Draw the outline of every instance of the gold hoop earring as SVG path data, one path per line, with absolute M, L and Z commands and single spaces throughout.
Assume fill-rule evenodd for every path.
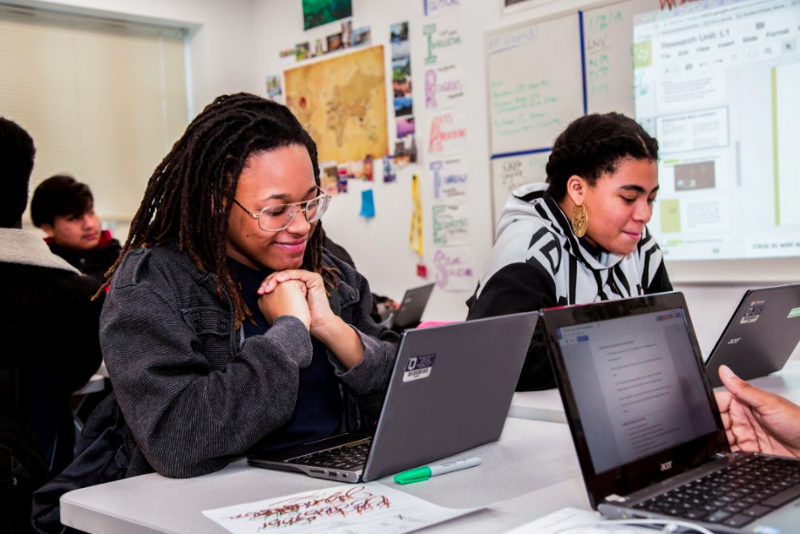
M 586 234 L 588 223 L 588 213 L 584 205 L 573 206 L 571 223 L 573 231 L 576 237 L 581 238 Z

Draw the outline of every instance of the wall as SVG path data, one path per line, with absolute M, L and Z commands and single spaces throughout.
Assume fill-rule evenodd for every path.
M 278 51 L 337 31 L 337 23 L 303 32 L 301 0 L 57 0 L 47 3 L 28 0 L 16 0 L 16 4 L 51 8 L 74 12 L 87 11 L 130 20 L 170 22 L 193 28 L 189 41 L 192 87 L 195 113 L 217 95 L 237 91 L 249 91 L 264 94 L 264 75 L 279 74 L 291 64 L 278 58 Z M 348 249 L 377 292 L 399 299 L 406 288 L 424 283 L 415 274 L 417 256 L 407 247 L 411 209 L 411 173 L 418 172 L 423 179 L 422 166 L 413 166 L 400 172 L 397 184 L 373 184 L 378 217 L 370 221 L 356 216 L 364 183 L 351 181 L 351 192 L 337 197 L 325 219 L 325 226 L 332 237 Z M 471 246 L 475 254 L 475 267 L 480 272 L 492 247 L 492 229 L 484 52 L 484 33 L 489 30 L 598 3 L 590 0 L 537 1 L 537 7 L 502 17 L 496 0 L 462 0 L 463 59 L 468 136 L 468 148 L 464 156 L 469 175 L 471 214 Z M 373 42 L 388 45 L 389 25 L 396 22 L 410 21 L 412 53 L 412 74 L 418 76 L 423 70 L 424 43 L 421 28 L 423 23 L 422 0 L 353 0 L 353 28 L 371 24 Z M 711 349 L 745 289 L 744 285 L 680 284 L 675 288 L 685 292 L 701 346 L 705 354 Z M 465 301 L 472 292 L 448 293 L 436 290 L 425 314 L 426 319 L 461 320 L 466 314 Z M 430 186 L 423 181 L 423 206 L 426 228 L 427 264 L 430 269 Z M 415 101 L 419 106 L 423 101 L 422 87 L 417 77 L 414 92 Z M 425 125 L 424 114 L 417 112 L 418 130 Z M 388 46 L 385 60 L 390 61 Z M 387 100 L 392 97 L 387 86 Z
M 424 94 L 421 79 L 426 51 L 422 25 L 431 21 L 423 17 L 423 0 L 353 0 L 353 28 L 370 25 L 373 43 L 386 45 L 387 77 L 391 58 L 389 44 L 390 24 L 406 21 L 410 23 L 412 73 L 418 148 L 422 159 L 421 164 L 400 171 L 397 184 L 350 182 L 350 193 L 336 197 L 324 221 L 328 234 L 351 253 L 359 270 L 365 274 L 376 292 L 400 299 L 407 288 L 427 283 L 416 276 L 417 255 L 407 246 L 411 212 L 411 175 L 416 171 L 422 180 L 426 257 L 429 282 L 433 280 L 430 214 L 432 191 L 425 172 L 425 138 L 418 133 L 426 127 L 430 117 L 419 110 L 424 107 Z M 467 116 L 468 144 L 464 159 L 468 174 L 471 217 L 470 235 L 476 271 L 481 272 L 493 242 L 491 213 L 484 52 L 484 32 L 489 29 L 552 13 L 557 9 L 574 9 L 587 1 L 540 2 L 541 7 L 502 17 L 499 11 L 499 2 L 484 0 L 462 0 L 463 58 L 465 100 L 462 107 Z M 289 0 L 254 0 L 254 25 L 261 30 L 255 33 L 256 53 L 255 67 L 260 76 L 276 75 L 295 64 L 279 58 L 277 51 L 338 32 L 339 22 L 303 32 L 301 2 Z M 436 288 L 423 318 L 443 320 L 461 320 L 467 315 L 465 302 L 473 291 L 449 293 Z M 377 216 L 372 221 L 357 217 L 361 189 L 371 186 L 374 191 Z M 387 86 L 387 101 L 391 103 L 391 94 Z
M 426 231 L 426 262 L 431 272 L 430 185 L 424 179 L 425 153 L 421 149 L 422 163 L 400 172 L 397 184 L 367 183 L 350 181 L 350 193 L 336 197 L 324 221 L 328 233 L 351 253 L 358 267 L 367 277 L 376 292 L 400 299 L 405 289 L 424 283 L 414 274 L 418 256 L 407 247 L 411 210 L 411 175 L 417 171 L 423 179 L 423 213 Z M 467 114 L 468 148 L 464 156 L 468 174 L 471 211 L 471 246 L 475 255 L 475 268 L 481 272 L 493 242 L 492 230 L 487 103 L 484 54 L 484 32 L 523 21 L 596 5 L 598 1 L 584 0 L 537 2 L 537 7 L 502 16 L 498 1 L 478 0 L 462 0 L 461 17 L 464 38 L 462 64 L 464 69 L 465 99 L 463 107 Z M 256 48 L 255 68 L 259 77 L 278 74 L 295 64 L 279 58 L 277 51 L 339 31 L 336 23 L 303 32 L 301 2 L 290 0 L 254 0 L 253 16 Z M 371 25 L 373 44 L 382 43 L 388 47 L 389 25 L 396 22 L 409 21 L 412 52 L 412 74 L 415 78 L 414 97 L 418 133 L 426 124 L 426 116 L 420 112 L 424 96 L 420 75 L 424 67 L 425 45 L 421 26 L 428 21 L 423 15 L 423 0 L 353 0 L 353 28 Z M 747 286 L 731 283 L 724 285 L 708 284 L 676 284 L 676 288 L 685 293 L 703 352 L 708 355 Z M 472 292 L 446 293 L 437 289 L 433 294 L 424 319 L 459 320 L 466 316 L 465 301 Z M 369 186 L 374 190 L 377 214 L 374 220 L 366 220 L 357 216 L 361 190 Z M 754 280 L 769 279 L 768 273 L 754 273 Z M 424 146 L 424 136 L 418 135 L 418 146 Z M 685 263 L 678 268 L 684 271 L 688 268 Z M 385 60 L 390 61 L 389 49 Z

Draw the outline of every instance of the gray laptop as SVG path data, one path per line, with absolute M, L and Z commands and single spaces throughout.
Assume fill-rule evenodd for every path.
M 548 310 L 543 313 L 548 348 L 592 508 L 609 518 L 628 518 L 678 519 L 692 522 L 716 533 L 797 533 L 800 522 L 800 460 L 757 454 L 731 452 L 710 382 L 704 373 L 700 352 L 682 293 L 667 293 L 637 298 Z
M 402 333 L 405 329 L 414 328 L 419 325 L 426 306 L 435 284 L 431 283 L 426 285 L 410 289 L 406 291 L 398 309 L 391 314 L 388 327 L 397 332 Z
M 373 480 L 449 456 L 498 439 L 502 431 L 515 388 L 538 317 L 538 312 L 524 313 L 407 331 L 403 335 L 377 426 L 369 431 L 342 435 L 303 445 L 247 458 L 250 465 L 265 468 L 301 472 L 314 477 L 353 483 Z
M 790 284 L 747 291 L 706 362 L 706 371 L 714 387 L 722 386 L 717 369 L 724 364 L 745 380 L 764 376 L 782 369 L 800 342 L 800 284 Z

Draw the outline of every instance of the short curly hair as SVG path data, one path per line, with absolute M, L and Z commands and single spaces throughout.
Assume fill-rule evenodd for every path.
M 658 161 L 658 141 L 651 136 L 634 120 L 620 113 L 613 112 L 604 114 L 589 114 L 574 120 L 556 139 L 546 167 L 547 179 L 551 196 L 557 200 L 562 200 L 566 194 L 567 182 L 571 176 L 576 175 L 586 180 L 593 187 L 602 174 L 615 172 L 620 161 L 626 158 L 641 160 Z
M 27 204 L 29 182 L 34 163 L 36 150 L 31 136 L 20 126 L 15 122 L 0 116 L 0 160 L 3 166 L 3 176 L 5 177 L 4 192 L 0 197 L 0 227 L 7 228 L 15 227 L 20 221 Z

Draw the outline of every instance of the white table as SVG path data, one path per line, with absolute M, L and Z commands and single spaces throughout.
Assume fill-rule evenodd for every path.
M 481 456 L 481 466 L 405 486 L 396 485 L 389 477 L 381 479 L 382 483 L 442 506 L 455 507 L 487 506 L 488 509 L 433 527 L 424 532 L 500 533 L 567 506 L 589 508 L 570 434 L 567 425 L 514 418 L 509 418 L 499 441 L 461 454 L 456 457 Z M 191 479 L 169 479 L 156 474 L 146 475 L 70 492 L 61 498 L 62 523 L 95 534 L 111 532 L 117 534 L 194 533 L 223 534 L 227 531 L 201 514 L 202 511 L 243 503 L 252 502 L 335 485 L 331 482 L 294 474 L 248 467 L 243 459 L 216 473 Z
M 749 380 L 748 382 L 758 387 L 785 397 L 796 404 L 800 405 L 800 361 L 796 360 L 789 360 L 781 371 L 764 377 Z
M 518 392 L 514 394 L 508 415 L 510 417 L 553 422 L 567 422 L 562 401 L 558 389 L 551 390 L 527 392 Z M 781 371 L 767 376 L 750 380 L 751 384 L 785 397 L 800 406 L 800 360 L 789 360 Z
M 566 423 L 566 419 L 565 412 L 558 388 L 554 389 L 539 391 L 519 392 L 514 393 L 508 416 L 511 417 L 551 422 Z

